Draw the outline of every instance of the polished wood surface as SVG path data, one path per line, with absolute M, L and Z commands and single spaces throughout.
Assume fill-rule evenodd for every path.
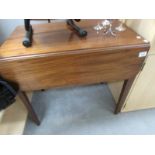
M 67 53 L 65 54 L 69 54 L 71 52 L 77 53 L 82 53 L 86 51 L 89 52 L 93 51 L 93 49 L 101 50 L 104 51 L 110 48 L 113 50 L 117 50 L 127 48 L 129 48 L 148 47 L 148 43 L 144 43 L 142 39 L 137 39 L 136 36 L 137 35 L 135 32 L 128 28 L 125 32 L 118 33 L 116 37 L 110 36 L 104 36 L 103 33 L 100 33 L 99 36 L 93 28 L 101 20 L 82 20 L 82 21 L 78 23 L 78 25 L 86 30 L 87 30 L 88 34 L 86 38 L 81 38 L 79 37 L 71 31 L 70 31 L 65 22 L 52 23 L 46 24 L 33 25 L 34 32 L 33 41 L 33 46 L 29 48 L 25 48 L 22 44 L 22 40 L 25 34 L 25 31 L 23 26 L 21 26 L 17 27 L 15 31 L 12 34 L 4 43 L 1 47 L 0 52 L 0 60 L 7 58 L 11 59 L 12 58 L 18 58 L 22 56 L 31 56 L 29 57 L 38 56 L 44 54 L 50 54 L 54 55 Z M 113 24 L 116 25 L 118 24 Z
M 57 87 L 69 85 L 85 84 L 96 83 L 104 81 L 108 82 L 131 78 L 137 74 L 139 70 L 144 59 L 138 57 L 139 52 L 144 51 L 148 51 L 149 47 L 149 43 L 144 43 L 142 39 L 136 39 L 137 34 L 131 30 L 127 28 L 126 31 L 118 34 L 117 37 L 109 36 L 103 36 L 103 34 L 97 34 L 95 30 L 93 30 L 93 26 L 97 24 L 97 20 L 87 20 L 79 23 L 81 27 L 85 28 L 88 32 L 88 36 L 85 38 L 80 38 L 69 30 L 68 31 L 67 27 L 65 23 L 43 24 L 33 26 L 34 31 L 34 35 L 33 46 L 29 48 L 25 48 L 22 44 L 22 40 L 24 33 L 23 27 L 18 27 L 9 38 L 2 46 L 0 52 L 0 74 L 5 78 L 17 82 L 22 90 L 27 91 L 31 90 L 46 89 L 52 87 Z
M 62 55 L 43 57 L 24 59 L 19 59 L 15 61 L 6 61 L 0 62 L 0 70 L 2 75 L 7 79 L 16 82 L 20 85 L 21 90 L 27 91 L 32 90 L 47 89 L 47 88 L 64 86 L 69 85 L 86 84 L 97 83 L 105 81 L 108 82 L 113 81 L 117 81 L 130 78 L 136 75 L 138 72 L 144 59 L 142 58 L 138 58 L 139 51 L 143 51 L 143 48 L 140 48 L 132 50 L 131 49 L 115 51 L 96 51 L 92 53 L 82 53 L 78 54 Z

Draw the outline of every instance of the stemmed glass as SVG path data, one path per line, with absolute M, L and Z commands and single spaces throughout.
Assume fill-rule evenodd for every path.
M 126 29 L 125 25 L 124 27 L 125 19 L 119 21 L 121 21 L 121 22 L 119 26 L 115 28 L 117 31 L 121 32 L 126 30 Z
M 102 23 L 103 26 L 105 30 L 104 33 L 104 35 L 109 34 L 113 35 L 111 36 L 116 36 L 115 32 L 112 30 L 112 19 L 105 19 Z
M 111 19 L 104 19 L 101 23 L 97 22 L 99 23 L 95 26 L 94 25 L 94 29 L 98 32 L 96 33 L 99 34 L 99 31 L 103 30 L 103 35 L 105 35 L 109 34 L 113 36 L 116 36 L 116 34 L 113 30 L 112 26 L 113 20 Z
M 103 27 L 99 22 L 94 28 L 97 32 L 98 35 L 99 33 L 99 31 L 103 29 Z

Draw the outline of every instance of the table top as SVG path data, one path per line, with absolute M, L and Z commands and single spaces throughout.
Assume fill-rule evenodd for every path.
M 33 27 L 34 32 L 33 37 L 33 42 L 32 47 L 26 48 L 22 45 L 22 41 L 25 34 L 25 31 L 24 26 L 18 26 L 10 36 L 2 45 L 0 49 L 0 60 L 3 60 L 7 58 L 17 58 L 27 56 L 36 56 L 44 54 L 51 54 L 55 55 L 58 54 L 62 54 L 72 52 L 82 52 L 86 50 L 89 51 L 89 49 L 100 49 L 104 50 L 111 49 L 144 47 L 148 47 L 149 43 L 145 42 L 143 37 L 139 38 L 138 40 L 137 35 L 134 31 L 129 28 L 128 27 L 126 31 L 117 33 L 116 37 L 114 37 L 110 35 L 103 35 L 103 32 L 98 34 L 97 33 L 93 28 L 97 23 L 103 21 L 101 20 L 82 20 L 81 22 L 77 23 L 81 28 L 85 29 L 88 33 L 88 34 L 85 38 L 81 38 L 71 31 L 65 22 L 59 22 L 44 24 L 34 24 Z M 114 25 L 118 24 L 116 21 Z

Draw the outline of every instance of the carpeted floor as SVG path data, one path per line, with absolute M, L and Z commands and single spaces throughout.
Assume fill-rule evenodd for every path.
M 28 119 L 25 127 L 24 134 L 51 134 L 62 135 L 79 134 L 83 135 L 88 134 L 113 134 L 155 134 L 155 109 L 144 110 L 119 114 L 114 116 L 113 112 L 115 107 L 115 103 L 113 98 L 107 85 L 101 84 L 97 84 L 99 85 L 94 85 L 86 86 L 65 88 L 42 91 L 35 92 L 32 99 L 32 103 L 38 114 L 42 122 L 40 126 L 36 126 L 32 121 Z

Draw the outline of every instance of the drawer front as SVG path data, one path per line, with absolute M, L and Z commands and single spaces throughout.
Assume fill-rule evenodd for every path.
M 127 79 L 136 75 L 140 69 L 145 57 L 137 57 L 140 51 L 148 50 L 143 48 L 144 49 L 133 49 L 114 51 L 110 51 L 87 52 L 76 54 L 63 54 L 55 56 L 51 55 L 47 56 L 28 58 L 0 61 L 0 74 L 5 78 L 17 82 L 20 86 L 21 89 L 26 91 L 33 90 L 46 89 L 52 87 L 57 87 L 70 85 L 98 83 L 101 82 L 108 82 L 120 80 Z

